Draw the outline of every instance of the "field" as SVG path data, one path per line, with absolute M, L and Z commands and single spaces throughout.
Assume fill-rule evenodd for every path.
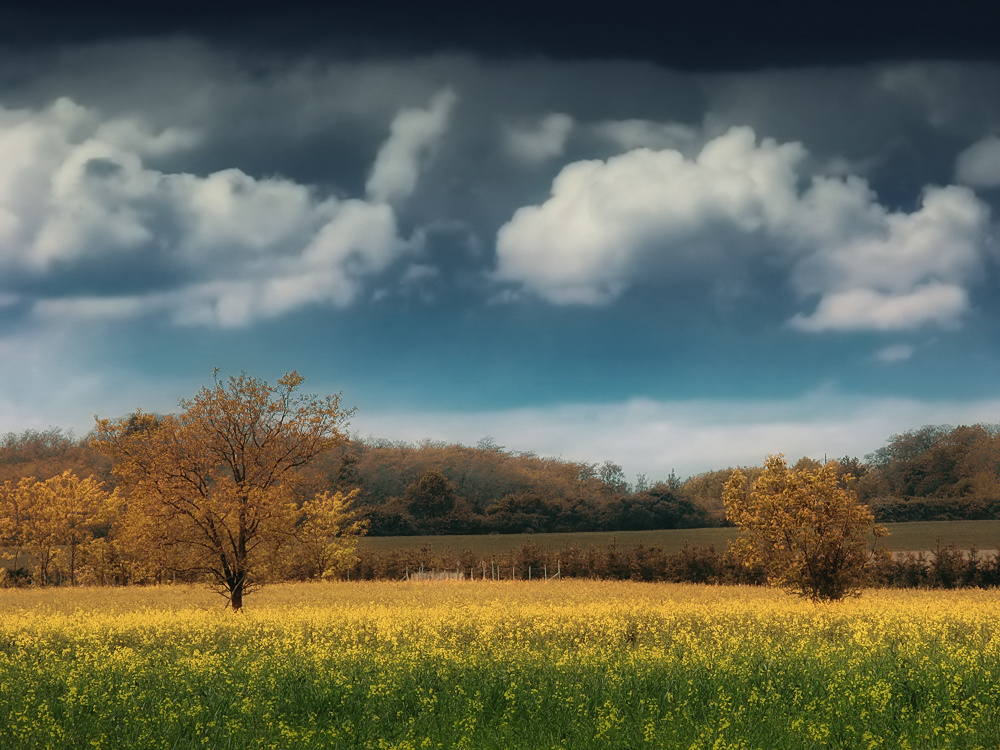
M 1000 520 L 975 520 L 971 521 L 937 521 L 884 524 L 891 534 L 888 538 L 880 541 L 880 545 L 895 551 L 927 551 L 935 549 L 939 543 L 943 546 L 954 544 L 960 549 L 968 550 L 972 545 L 982 551 L 1000 549 Z M 583 548 L 606 545 L 614 541 L 621 545 L 630 545 L 639 542 L 663 547 L 666 552 L 677 552 L 687 544 L 699 546 L 714 546 L 717 551 L 723 551 L 730 540 L 736 537 L 737 529 L 731 528 L 715 528 L 551 534 L 543 533 L 531 534 L 530 539 L 539 546 L 557 549 L 575 544 Z M 362 539 L 361 548 L 377 551 L 384 551 L 403 548 L 414 549 L 426 545 L 438 553 L 450 547 L 456 553 L 469 548 L 481 556 L 510 551 L 520 546 L 530 536 L 522 534 L 504 535 L 383 537 L 367 537 Z
M 737 534 L 737 529 L 725 528 L 677 529 L 672 530 L 530 534 L 381 537 L 362 537 L 359 548 L 379 552 L 397 549 L 417 549 L 426 546 L 438 554 L 448 549 L 456 553 L 469 549 L 481 557 L 517 550 L 529 537 L 539 547 L 557 549 L 576 544 L 585 549 L 591 546 L 604 546 L 614 542 L 625 546 L 637 543 L 661 547 L 667 552 L 679 552 L 685 545 L 710 546 L 721 552 Z M 959 549 L 966 550 L 973 546 L 983 552 L 1000 550 L 1000 520 L 976 520 L 972 521 L 938 521 L 885 524 L 891 535 L 879 544 L 894 551 L 928 551 L 953 544 Z M 0 566 L 10 566 L 12 562 L 10 550 L 0 547 Z M 19 564 L 24 565 L 31 563 L 22 555 Z
M 41 748 L 694 748 L 995 748 L 1000 734 L 1000 595 L 995 591 L 929 592 L 876 591 L 843 604 L 814 606 L 774 590 L 586 581 L 290 584 L 271 587 L 249 597 L 244 615 L 227 614 L 220 599 L 200 588 L 0 590 L 0 748 Z

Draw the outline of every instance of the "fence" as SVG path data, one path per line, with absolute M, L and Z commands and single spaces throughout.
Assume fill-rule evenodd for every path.
M 561 561 L 557 561 L 555 571 L 550 575 L 548 565 L 543 565 L 539 575 L 539 571 L 531 566 L 527 566 L 526 572 L 518 576 L 517 566 L 511 565 L 509 578 L 505 575 L 508 569 L 491 561 L 489 571 L 487 571 L 486 563 L 482 562 L 479 569 L 472 567 L 468 569 L 444 570 L 426 570 L 422 568 L 411 573 L 408 567 L 404 574 L 404 580 L 415 581 L 466 580 L 562 580 Z

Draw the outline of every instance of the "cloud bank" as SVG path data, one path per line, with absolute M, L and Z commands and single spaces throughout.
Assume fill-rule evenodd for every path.
M 928 325 L 953 326 L 968 308 L 967 288 L 982 270 L 990 211 L 969 189 L 955 186 L 925 189 L 920 208 L 908 214 L 882 206 L 862 178 L 808 174 L 803 167 L 808 154 L 803 145 L 758 138 L 751 129 L 740 126 L 708 141 L 692 160 L 673 149 L 636 149 L 608 159 L 581 161 L 565 166 L 554 180 L 550 197 L 540 205 L 520 208 L 497 234 L 498 277 L 518 282 L 554 304 L 607 305 L 634 283 L 655 276 L 668 283 L 716 276 L 759 255 L 787 269 L 790 287 L 804 301 L 818 299 L 812 312 L 798 314 L 789 322 L 802 331 L 859 330 L 906 330 Z
M 766 454 L 783 453 L 793 461 L 805 455 L 816 459 L 855 456 L 862 458 L 885 444 L 891 436 L 928 424 L 971 424 L 990 421 L 982 415 L 1000 414 L 1000 400 L 923 402 L 896 398 L 862 398 L 822 391 L 784 400 L 744 401 L 723 400 L 661 401 L 642 399 L 602 405 L 571 404 L 544 408 L 459 414 L 427 413 L 359 414 L 353 426 L 357 434 L 415 442 L 426 439 L 474 445 L 487 434 L 510 449 L 593 463 L 611 460 L 622 465 L 631 480 L 640 472 L 652 479 L 665 479 L 673 470 L 681 477 L 729 467 L 762 465 Z
M 255 178 L 234 167 L 203 174 L 158 171 L 143 162 L 150 155 L 162 157 L 197 142 L 197 133 L 168 129 L 152 133 L 139 118 L 102 119 L 98 114 L 64 97 L 41 111 L 0 109 L 0 272 L 28 284 L 75 275 L 99 277 L 100 294 L 40 295 L 33 308 L 40 317 L 115 319 L 162 312 L 181 325 L 242 326 L 314 304 L 342 307 L 352 303 L 364 287 L 365 279 L 383 270 L 407 252 L 411 243 L 399 235 L 394 212 L 389 203 L 411 192 L 419 170 L 418 158 L 433 140 L 454 97 L 448 92 L 436 97 L 425 118 L 406 110 L 395 120 L 393 132 L 375 161 L 369 200 L 324 196 L 309 186 L 281 177 Z
M 313 306 L 344 308 L 404 284 L 410 261 L 452 279 L 450 263 L 424 241 L 436 226 L 458 227 L 479 252 L 462 270 L 463 284 L 476 283 L 486 301 L 499 298 L 494 283 L 559 305 L 610 306 L 637 285 L 707 290 L 760 286 L 759 294 L 789 298 L 788 326 L 805 333 L 954 329 L 974 309 L 977 286 L 994 273 L 986 258 L 996 208 L 998 107 L 982 96 L 1000 82 L 1000 68 L 911 63 L 828 70 L 686 75 L 633 63 L 485 61 L 459 56 L 352 63 L 333 59 L 247 65 L 246 61 L 190 39 L 63 49 L 60 62 L 24 79 L 34 82 L 0 101 L 0 253 L 4 297 L 33 301 L 39 315 L 166 316 L 176 324 L 239 327 Z M 951 150 L 901 198 L 893 178 L 916 147 L 933 156 L 946 140 Z M 852 128 L 840 127 L 837 112 L 849 109 Z M 396 266 L 396 280 L 376 281 Z M 58 89 L 71 97 L 45 98 Z

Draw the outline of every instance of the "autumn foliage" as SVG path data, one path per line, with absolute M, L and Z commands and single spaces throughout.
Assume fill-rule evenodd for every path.
M 887 530 L 874 524 L 874 517 L 868 508 L 859 502 L 851 486 L 854 477 L 839 475 L 835 461 L 816 468 L 789 469 L 782 455 L 770 455 L 758 479 L 751 486 L 742 472 L 736 471 L 725 487 L 724 500 L 730 519 L 741 529 L 741 537 L 734 543 L 734 551 L 745 560 L 767 570 L 768 581 L 814 601 L 832 601 L 859 593 L 867 581 L 867 568 L 873 556 L 868 537 L 883 537 Z
M 674 475 L 655 482 L 640 474 L 630 483 L 619 465 L 549 457 L 502 446 L 488 436 L 472 446 L 426 440 L 415 444 L 345 434 L 352 410 L 342 408 L 339 397 L 301 396 L 302 377 L 291 372 L 274 385 L 245 375 L 215 382 L 167 416 L 138 411 L 119 419 L 99 419 L 94 433 L 79 440 L 54 428 L 0 436 L 0 586 L 94 583 L 212 582 L 238 609 L 245 594 L 265 582 L 340 577 L 395 578 L 414 567 L 440 565 L 449 569 L 512 569 L 515 578 L 554 564 L 564 575 L 713 582 L 754 581 L 767 566 L 772 582 L 819 600 L 857 592 L 861 569 L 877 586 L 995 585 L 1000 559 L 972 551 L 965 559 L 949 548 L 864 562 L 869 550 L 854 531 L 876 532 L 873 521 L 1000 518 L 1000 426 L 926 427 L 896 436 L 864 461 L 847 456 L 826 466 L 805 457 L 790 468 L 779 457 L 762 466 L 710 471 L 681 480 Z M 511 534 L 678 529 L 728 524 L 745 527 L 741 556 L 694 549 L 675 559 L 655 547 L 543 550 L 527 559 L 488 559 L 469 550 L 435 561 L 398 552 L 356 552 L 357 536 Z M 785 536 L 767 539 L 764 529 L 781 527 Z
M 54 582 L 57 570 L 66 570 L 70 584 L 75 584 L 81 555 L 95 539 L 95 530 L 112 515 L 116 492 L 106 492 L 101 484 L 92 477 L 82 479 L 69 470 L 42 481 L 30 476 L 16 482 L 9 480 L 0 486 L 0 540 L 6 541 L 13 551 L 13 569 L 17 570 L 21 554 L 36 561 L 38 582 L 43 585 Z
M 94 447 L 114 460 L 113 470 L 127 501 L 126 516 L 145 542 L 171 569 L 204 573 L 227 598 L 236 612 L 243 607 L 243 596 L 268 579 L 268 566 L 275 566 L 285 550 L 296 547 L 321 574 L 339 560 L 338 544 L 350 549 L 362 527 L 351 523 L 349 499 L 338 493 L 324 493 L 301 504 L 297 493 L 308 485 L 305 469 L 313 459 L 335 447 L 342 439 L 341 431 L 351 412 L 340 407 L 339 396 L 315 397 L 295 393 L 304 379 L 293 371 L 272 385 L 244 374 L 202 389 L 193 399 L 182 401 L 180 414 L 159 417 L 141 412 L 119 420 L 99 419 Z

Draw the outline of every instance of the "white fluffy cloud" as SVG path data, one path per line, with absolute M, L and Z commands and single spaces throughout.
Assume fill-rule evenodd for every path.
M 447 129 L 451 112 L 458 96 L 451 90 L 447 89 L 435 95 L 426 109 L 415 108 L 402 110 L 393 121 L 390 135 L 379 151 L 371 171 L 366 187 L 368 195 L 376 201 L 392 203 L 410 197 L 415 189 L 421 166 L 430 156 L 441 137 Z
M 964 288 L 945 284 L 927 284 L 897 295 L 866 288 L 859 288 L 830 292 L 822 297 L 815 311 L 810 316 L 798 315 L 790 322 L 795 327 L 806 332 L 817 332 L 829 330 L 867 330 L 890 331 L 911 329 L 934 323 L 952 326 L 968 308 L 968 294 Z
M 988 188 L 1000 186 L 1000 137 L 992 135 L 981 139 L 965 150 L 959 155 L 956 162 L 955 177 L 958 182 L 975 187 L 981 187 Z
M 955 325 L 969 306 L 968 287 L 980 273 L 990 212 L 967 188 L 953 186 L 925 190 L 922 208 L 910 214 L 887 212 L 875 203 L 870 208 L 875 222 L 869 230 L 852 237 L 821 238 L 817 250 L 798 264 L 793 277 L 799 292 L 822 295 L 812 315 L 798 315 L 791 323 L 805 331 L 840 330 L 897 330 L 915 328 L 928 324 Z
M 520 208 L 497 233 L 498 278 L 518 282 L 556 304 L 601 304 L 610 301 L 635 281 L 655 275 L 665 278 L 704 276 L 765 252 L 785 266 L 791 288 L 805 303 L 817 299 L 814 312 L 796 316 L 791 323 L 804 331 L 859 329 L 898 330 L 929 324 L 953 325 L 968 306 L 967 287 L 980 269 L 989 218 L 988 208 L 968 189 L 954 186 L 926 189 L 921 208 L 911 213 L 890 211 L 879 203 L 864 179 L 806 175 L 807 152 L 801 144 L 758 140 L 750 128 L 734 128 L 709 142 L 690 160 L 674 149 L 638 149 L 604 160 L 581 161 L 566 166 L 554 180 L 550 198 L 541 205 Z
M 528 164 L 540 163 L 562 154 L 567 140 L 574 126 L 574 120 L 566 114 L 553 113 L 530 125 L 508 125 L 503 132 L 503 141 L 505 149 L 516 158 Z
M 0 109 L 0 271 L 43 278 L 46 274 L 107 268 L 110 275 L 129 268 L 176 279 L 172 285 L 164 281 L 151 291 L 128 289 L 116 296 L 111 279 L 104 295 L 63 293 L 59 299 L 38 299 L 34 309 L 39 316 L 127 317 L 145 312 L 163 312 L 181 323 L 239 327 L 257 319 L 277 316 L 308 304 L 347 305 L 357 297 L 365 277 L 383 270 L 408 248 L 398 235 L 394 211 L 384 202 L 322 197 L 309 187 L 283 178 L 254 178 L 235 168 L 200 176 L 187 173 L 166 173 L 144 166 L 144 155 L 188 146 L 195 136 L 178 132 L 146 133 L 138 121 L 121 119 L 102 122 L 94 112 L 62 98 L 43 111 Z
M 609 159 L 576 162 L 565 167 L 553 182 L 551 198 L 542 205 L 520 208 L 496 237 L 500 279 L 520 281 L 552 302 L 596 304 L 610 300 L 654 265 L 670 275 L 712 266 L 724 256 L 726 238 L 714 231 L 731 227 L 752 236 L 769 218 L 775 221 L 785 212 L 795 180 L 794 165 L 802 158 L 802 148 L 795 144 L 780 145 L 767 140 L 757 149 L 752 131 L 737 128 L 708 144 L 695 161 L 686 160 L 677 150 L 637 149 Z

